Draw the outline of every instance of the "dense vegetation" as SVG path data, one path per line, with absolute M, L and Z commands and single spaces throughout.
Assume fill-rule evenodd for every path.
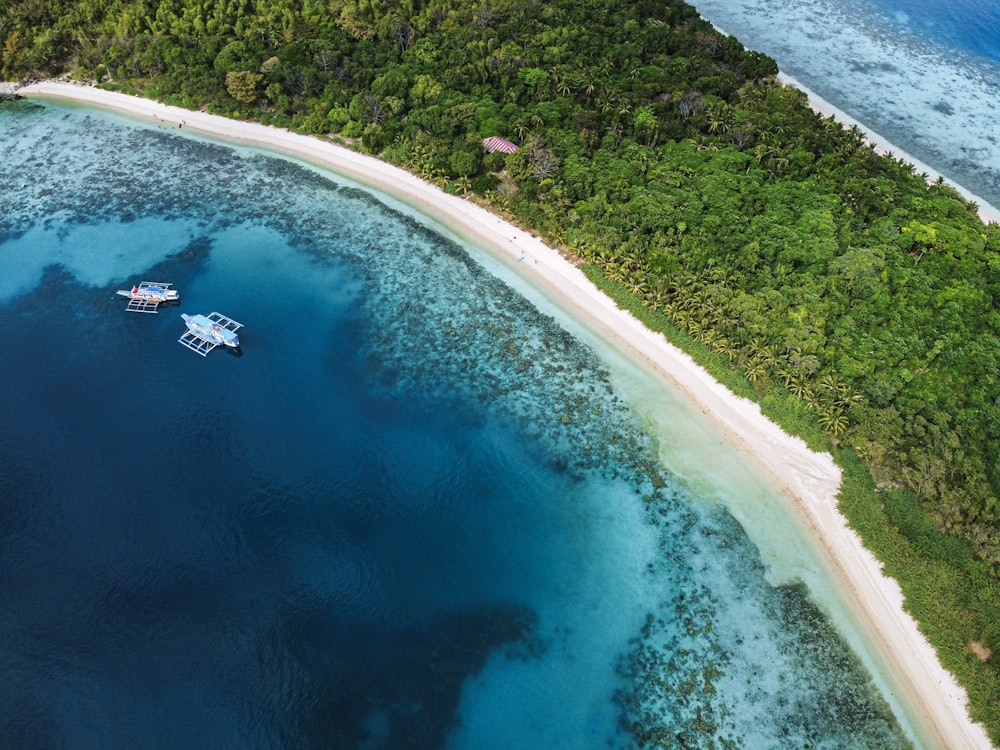
M 0 8 L 0 72 L 7 80 L 65 72 L 170 102 L 341 137 L 455 191 L 490 204 L 578 258 L 608 292 L 694 354 L 732 387 L 757 399 L 777 421 L 837 455 L 847 475 L 841 499 L 844 512 L 904 587 L 908 606 L 971 694 L 974 713 L 1000 742 L 1000 666 L 991 651 L 1000 647 L 1000 392 L 1000 227 L 981 223 L 975 206 L 891 156 L 878 156 L 860 134 L 814 114 L 801 93 L 775 83 L 775 63 L 715 31 L 681 0 L 547 0 L 114 0 L 13 0 Z M 515 155 L 484 154 L 480 140 L 496 134 L 522 145 Z

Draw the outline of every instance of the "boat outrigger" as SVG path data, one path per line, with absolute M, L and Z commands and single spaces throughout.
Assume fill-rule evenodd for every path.
M 165 302 L 179 301 L 179 292 L 171 288 L 171 284 L 167 283 L 143 281 L 138 286 L 133 286 L 131 290 L 117 290 L 116 294 L 125 297 L 129 300 L 126 310 L 131 312 L 148 313 L 158 313 L 157 306 Z
M 243 326 L 239 323 L 217 312 L 213 312 L 207 315 L 198 314 L 194 315 L 180 314 L 188 328 L 180 338 L 178 342 L 204 357 L 217 346 L 224 346 L 236 349 L 240 344 L 236 331 Z

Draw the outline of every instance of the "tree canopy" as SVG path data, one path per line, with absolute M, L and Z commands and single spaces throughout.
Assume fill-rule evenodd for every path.
M 901 579 L 911 608 L 971 693 L 975 712 L 1000 739 L 1000 670 L 987 654 L 1000 645 L 1000 357 L 1000 228 L 981 222 L 976 207 L 942 182 L 932 183 L 899 158 L 879 155 L 860 132 L 813 112 L 802 92 L 776 83 L 776 63 L 720 33 L 682 1 L 554 0 L 328 0 L 13 0 L 0 8 L 0 74 L 9 79 L 65 73 L 177 104 L 343 138 L 450 190 L 487 203 L 581 260 L 605 288 L 762 403 L 775 418 L 830 448 L 872 481 L 848 506 L 867 541 Z M 484 154 L 481 139 L 497 134 L 521 145 L 515 154 Z M 927 602 L 928 570 L 942 560 L 949 583 Z M 957 621 L 942 625 L 942 609 L 962 612 Z

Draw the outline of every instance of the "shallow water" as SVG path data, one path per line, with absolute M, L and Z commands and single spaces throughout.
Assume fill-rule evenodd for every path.
M 800 584 L 772 585 L 760 554 L 728 512 L 669 474 L 657 459 L 658 445 L 617 390 L 608 366 L 559 321 L 494 276 L 467 250 L 357 189 L 294 163 L 81 109 L 19 103 L 0 108 L 0 130 L 7 155 L 1 169 L 0 234 L 0 567 L 1 745 L 24 748 L 162 747 L 441 748 L 625 748 L 685 742 L 689 747 L 902 748 L 907 740 L 871 678 Z M 241 322 L 242 351 L 198 357 L 175 343 L 183 330 L 180 314 L 217 310 Z M 155 315 L 129 315 L 114 291 L 144 279 L 175 283 L 183 300 Z
M 962 0 L 942 3 L 929 0 L 806 0 L 790 3 L 767 0 L 700 0 L 694 4 L 705 18 L 739 39 L 746 46 L 772 56 L 784 72 L 894 145 L 897 156 L 923 163 L 977 197 L 978 204 L 1000 207 L 1000 0 Z

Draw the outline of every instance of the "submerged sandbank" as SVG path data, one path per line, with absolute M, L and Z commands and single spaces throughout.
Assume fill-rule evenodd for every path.
M 914 732 L 929 747 L 990 748 L 984 730 L 968 720 L 964 692 L 943 668 L 903 607 L 899 586 L 882 575 L 879 563 L 867 552 L 836 510 L 836 496 L 841 476 L 830 455 L 816 454 L 761 415 L 758 405 L 732 395 L 683 353 L 646 328 L 595 288 L 580 270 L 536 238 L 469 201 L 448 194 L 395 167 L 322 140 L 274 128 L 171 107 L 140 98 L 67 83 L 42 82 L 20 90 L 25 96 L 75 101 L 232 141 L 273 149 L 317 165 L 388 194 L 494 255 L 500 262 L 546 294 L 612 346 L 654 372 L 688 400 L 735 450 L 748 459 L 779 488 L 811 531 L 812 543 L 820 550 L 842 593 L 844 603 L 874 646 L 879 667 L 891 673 L 887 681 Z

